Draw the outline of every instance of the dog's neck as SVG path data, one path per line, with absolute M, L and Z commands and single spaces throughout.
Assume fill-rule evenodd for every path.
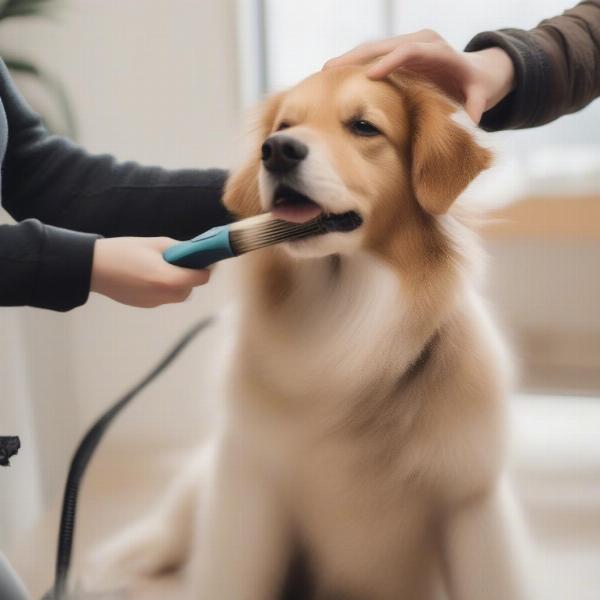
M 464 280 L 461 266 L 450 257 L 447 264 L 441 265 L 443 278 L 434 270 L 405 274 L 388 257 L 365 251 L 349 256 L 334 256 L 305 260 L 291 259 L 282 249 L 273 249 L 260 256 L 248 257 L 253 266 L 247 270 L 250 292 L 247 297 L 243 333 L 244 360 L 263 385 L 272 386 L 275 393 L 325 397 L 363 395 L 369 387 L 386 385 L 393 389 L 419 360 L 428 345 L 458 299 Z

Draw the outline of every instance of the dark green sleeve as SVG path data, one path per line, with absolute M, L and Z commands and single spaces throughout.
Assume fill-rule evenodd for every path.
M 132 162 L 120 163 L 108 155 L 94 156 L 66 139 L 50 135 L 16 89 L 4 64 L 0 60 L 0 98 L 5 110 L 8 128 L 8 142 L 2 168 L 2 205 L 16 221 L 32 220 L 25 223 L 0 227 L 0 305 L 29 305 L 65 311 L 86 302 L 89 290 L 94 241 L 99 236 L 168 236 L 177 239 L 187 239 L 212 226 L 228 222 L 232 219 L 220 202 L 227 173 L 222 170 L 167 170 L 157 167 L 144 167 Z

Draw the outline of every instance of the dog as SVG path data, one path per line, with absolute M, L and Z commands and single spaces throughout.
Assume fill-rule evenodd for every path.
M 311 585 L 303 598 L 358 600 L 530 600 L 522 526 L 506 474 L 507 438 L 507 400 L 512 378 L 511 360 L 479 293 L 483 254 L 462 197 L 467 186 L 492 163 L 492 155 L 462 109 L 434 86 L 402 71 L 380 82 L 367 79 L 364 67 L 342 67 L 317 73 L 291 89 L 270 97 L 262 108 L 257 146 L 246 163 L 229 178 L 224 203 L 237 216 L 246 217 L 269 211 L 294 221 L 321 213 L 358 212 L 363 224 L 352 232 L 336 232 L 266 248 L 240 258 L 241 295 L 237 333 L 228 370 L 228 391 L 217 427 L 200 459 L 177 483 L 159 509 L 103 551 L 120 570 L 150 576 L 185 564 L 194 600 L 268 600 L 280 597 L 294 556 L 301 551 Z

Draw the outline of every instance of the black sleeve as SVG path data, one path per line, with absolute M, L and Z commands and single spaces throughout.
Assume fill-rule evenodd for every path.
M 483 128 L 490 131 L 531 127 L 542 125 L 562 116 L 579 110 L 600 95 L 600 0 L 586 0 L 559 16 L 545 20 L 532 30 L 507 29 L 479 34 L 469 42 L 465 51 L 476 51 L 491 47 L 500 47 L 511 57 L 515 71 L 515 89 L 497 105 L 484 114 L 480 123 Z
M 98 235 L 110 237 L 123 235 L 146 236 L 164 235 L 178 239 L 187 239 L 212 226 L 227 223 L 232 219 L 220 202 L 227 173 L 222 170 L 185 170 L 171 171 L 155 167 L 143 167 L 132 162 L 118 163 L 111 155 L 93 156 L 66 139 L 50 135 L 16 89 L 4 64 L 0 60 L 0 96 L 7 117 L 8 141 L 2 169 L 2 204 L 15 220 L 37 219 L 20 224 L 0 227 L 0 305 L 29 305 L 59 310 L 68 310 L 85 302 L 89 289 L 94 242 Z
M 43 225 L 38 220 L 30 219 L 16 225 L 0 225 L 0 306 L 31 306 L 61 311 L 69 310 L 86 302 L 89 293 L 94 244 L 96 236 Z

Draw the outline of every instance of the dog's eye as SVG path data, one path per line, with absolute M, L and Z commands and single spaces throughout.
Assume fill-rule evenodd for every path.
M 282 131 L 282 130 L 290 128 L 292 126 L 287 121 L 283 121 L 277 126 L 276 131 Z
M 357 135 L 365 137 L 369 137 L 376 136 L 381 134 L 380 130 L 371 123 L 364 120 L 360 120 L 356 119 L 349 123 L 349 128 L 351 132 Z

